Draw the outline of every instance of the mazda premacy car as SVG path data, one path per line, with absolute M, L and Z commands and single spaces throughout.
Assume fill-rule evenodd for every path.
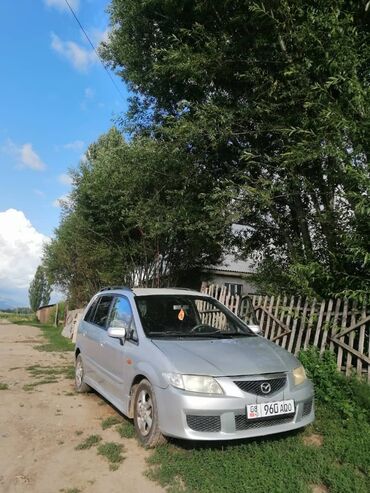
M 146 446 L 155 446 L 167 436 L 198 440 L 230 440 L 284 432 L 305 426 L 314 421 L 313 385 L 306 377 L 304 368 L 294 356 L 275 344 L 258 335 L 222 304 L 209 296 L 188 289 L 132 289 L 119 287 L 103 289 L 92 298 L 79 325 L 75 353 L 75 380 L 77 392 L 86 392 L 92 387 L 128 417 L 133 418 L 139 440 Z

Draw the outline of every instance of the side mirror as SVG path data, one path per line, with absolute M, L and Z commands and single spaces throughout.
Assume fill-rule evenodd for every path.
M 260 326 L 258 325 L 252 325 L 248 324 L 248 328 L 253 332 L 256 334 L 260 334 L 261 332 Z
M 126 329 L 123 327 L 109 327 L 107 333 L 108 331 L 108 336 L 112 337 L 113 338 L 117 338 L 123 340 L 125 339 L 126 335 Z

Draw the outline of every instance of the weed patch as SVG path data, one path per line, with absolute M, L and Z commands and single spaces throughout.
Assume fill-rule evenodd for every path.
M 124 458 L 122 455 L 123 449 L 123 445 L 118 443 L 110 442 L 105 443 L 98 446 L 98 454 L 106 458 L 109 462 L 110 470 L 118 470 L 119 464 L 123 462 Z
M 4 383 L 1 383 L 0 381 L 0 390 L 8 390 L 9 388 L 8 384 Z
M 122 438 L 131 438 L 135 437 L 135 430 L 134 426 L 132 422 L 128 421 L 128 419 L 124 419 L 124 421 L 115 428 L 116 430 Z
M 104 430 L 110 428 L 115 425 L 121 423 L 122 419 L 117 416 L 109 416 L 101 422 L 102 429 Z
M 34 365 L 26 367 L 26 369 L 30 375 L 37 378 L 46 376 L 55 377 L 63 376 L 64 378 L 73 379 L 74 377 L 74 367 L 71 365 L 53 366 L 49 366 Z
M 23 388 L 26 391 L 32 391 L 36 386 L 52 383 L 56 383 L 62 378 L 67 378 L 69 379 L 74 378 L 74 368 L 72 365 L 54 366 L 53 367 L 37 365 L 31 365 L 33 366 L 26 367 L 26 369 L 30 375 L 36 379 L 34 382 L 24 385 Z
M 366 420 L 370 421 L 370 386 L 360 381 L 355 377 L 349 378 L 337 371 L 335 354 L 330 351 L 326 351 L 321 355 L 317 348 L 313 347 L 299 353 L 299 357 L 309 376 L 314 383 L 316 400 L 328 406 L 341 416 L 344 420 L 353 419 Z
M 28 391 L 28 392 L 33 390 L 38 386 L 47 384 L 54 383 L 58 382 L 58 380 L 54 378 L 50 377 L 51 378 L 45 378 L 32 383 L 23 385 L 23 390 Z
M 84 450 L 89 449 L 94 446 L 97 446 L 100 442 L 103 439 L 98 435 L 90 435 L 90 436 L 85 439 L 85 440 L 75 447 L 76 450 Z

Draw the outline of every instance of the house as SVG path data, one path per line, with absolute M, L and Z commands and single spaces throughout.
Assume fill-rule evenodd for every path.
M 247 280 L 255 271 L 254 262 L 250 259 L 239 260 L 238 251 L 233 252 L 225 252 L 223 259 L 219 264 L 206 267 L 203 270 L 204 275 L 203 280 L 213 284 L 222 285 L 226 286 L 229 290 L 231 294 L 243 295 L 256 292 L 256 288 L 251 281 Z M 240 234 L 249 229 L 248 227 L 240 224 L 234 224 L 231 229 L 235 235 Z
M 49 322 L 54 323 L 54 321 L 53 317 L 55 317 L 56 304 L 48 304 L 50 305 L 46 305 L 39 307 L 39 308 L 36 312 L 36 316 L 37 318 L 40 323 L 47 323 Z

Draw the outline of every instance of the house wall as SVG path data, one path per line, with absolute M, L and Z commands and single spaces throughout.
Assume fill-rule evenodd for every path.
M 37 318 L 40 323 L 48 323 L 52 314 L 53 313 L 55 309 L 55 305 L 50 306 L 46 307 L 37 310 L 36 315 Z
M 243 285 L 243 289 L 242 294 L 244 295 L 250 293 L 256 293 L 257 291 L 256 287 L 248 280 L 248 274 L 242 275 L 238 273 L 218 271 L 219 272 L 209 272 L 207 276 L 207 281 L 216 284 L 223 285 L 226 283 L 234 283 Z

